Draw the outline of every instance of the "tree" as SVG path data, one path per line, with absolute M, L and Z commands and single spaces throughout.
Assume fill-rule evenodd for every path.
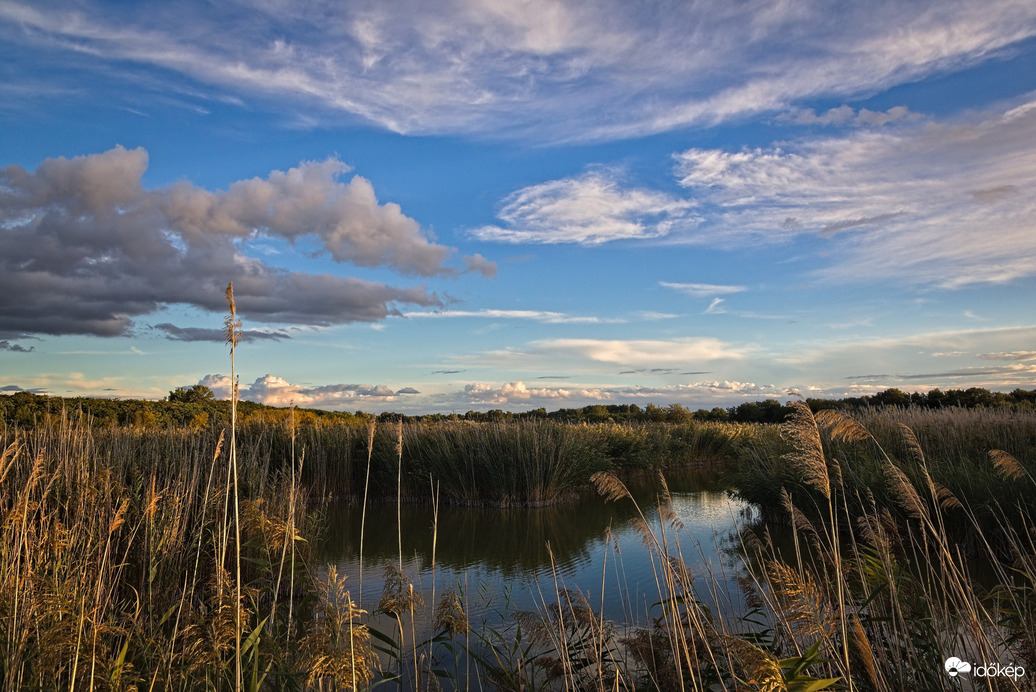
M 169 402 L 184 403 L 199 403 L 214 400 L 215 396 L 214 392 L 206 386 L 200 384 L 196 384 L 188 388 L 184 387 L 180 387 L 170 392 L 167 398 Z

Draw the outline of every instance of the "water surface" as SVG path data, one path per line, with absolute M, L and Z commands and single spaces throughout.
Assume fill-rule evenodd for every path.
M 630 522 L 639 516 L 637 508 L 629 499 L 611 503 L 589 491 L 585 498 L 558 507 L 501 509 L 440 506 L 437 518 L 431 503 L 405 504 L 398 508 L 393 502 L 368 505 L 364 529 L 362 583 L 360 561 L 361 508 L 353 503 L 330 507 L 329 530 L 321 555 L 324 562 L 336 564 L 340 574 L 346 574 L 352 595 L 368 611 L 375 610 L 383 589 L 385 565 L 400 562 L 400 538 L 404 570 L 426 603 L 418 622 L 427 622 L 435 602 L 449 586 L 464 595 L 472 623 L 501 621 L 517 610 L 542 610 L 543 603 L 556 602 L 557 588 L 580 590 L 611 621 L 631 625 L 645 624 L 660 592 L 655 579 L 657 557 Z M 657 506 L 660 485 L 654 477 L 626 483 L 657 538 L 665 538 L 670 554 L 679 554 L 693 572 L 699 599 L 711 606 L 740 609 L 739 597 L 733 579 L 741 570 L 736 531 L 755 516 L 750 506 L 733 499 L 715 485 L 715 474 L 696 470 L 666 473 L 674 511 L 683 527 L 660 526 Z

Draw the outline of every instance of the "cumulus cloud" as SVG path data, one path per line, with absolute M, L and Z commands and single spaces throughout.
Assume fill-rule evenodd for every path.
M 467 271 L 481 274 L 486 277 L 495 277 L 497 273 L 497 266 L 495 262 L 488 260 L 481 255 L 476 253 L 475 255 L 465 256 L 463 260 Z
M 469 384 L 464 387 L 463 394 L 469 403 L 476 404 L 501 404 L 533 400 L 562 400 L 577 397 L 591 399 L 600 399 L 608 397 L 600 390 L 582 389 L 575 390 L 562 388 L 540 387 L 528 387 L 525 382 L 515 381 L 495 387 L 489 384 L 480 382 Z
M 1003 0 L 943 0 L 935 12 L 927 5 L 883 0 L 865 5 L 758 2 L 749 7 L 719 3 L 677 3 L 646 13 L 640 4 L 611 0 L 582 4 L 551 0 L 533 0 L 517 5 L 497 0 L 473 0 L 432 4 L 401 0 L 370 0 L 333 4 L 312 1 L 253 3 L 243 12 L 239 3 L 182 2 L 174 10 L 143 12 L 69 0 L 40 6 L 10 1 L 0 5 L 0 30 L 6 43 L 48 55 L 64 67 L 102 71 L 117 63 L 158 67 L 164 81 L 177 72 L 215 91 L 277 99 L 311 119 L 340 111 L 398 132 L 433 133 L 475 131 L 543 138 L 597 138 L 622 137 L 720 121 L 766 110 L 785 111 L 798 100 L 821 95 L 843 97 L 863 94 L 982 61 L 1036 34 L 1036 12 L 1030 4 Z
M 370 181 L 356 175 L 346 184 L 337 179 L 350 168 L 334 158 L 321 162 L 305 162 L 285 172 L 273 170 L 266 180 L 257 178 L 235 182 L 224 192 L 213 193 L 185 182 L 176 184 L 160 194 L 157 204 L 166 220 L 188 240 L 207 237 L 215 233 L 226 236 L 249 237 L 255 234 L 266 234 L 294 241 L 305 236 L 315 236 L 334 260 L 368 267 L 389 266 L 405 274 L 432 276 L 456 272 L 443 267 L 451 249 L 429 242 L 416 221 L 404 215 L 398 205 L 393 203 L 379 204 Z M 140 186 L 139 174 L 127 176 L 127 186 Z M 137 150 L 145 163 L 146 153 Z
M 855 132 L 850 135 L 795 142 L 776 147 L 735 151 L 691 149 L 676 155 L 680 182 L 702 206 L 705 221 L 683 240 L 730 247 L 739 242 L 781 242 L 806 233 L 830 237 L 841 259 L 819 275 L 833 281 L 891 279 L 950 287 L 986 282 L 1004 282 L 1036 272 L 1036 102 L 970 121 L 925 124 L 887 132 Z
M 593 171 L 581 176 L 551 181 L 524 188 L 506 198 L 497 216 L 505 223 L 501 226 L 484 226 L 471 232 L 479 240 L 515 243 L 537 243 L 548 244 L 571 243 L 596 245 L 615 240 L 656 238 L 696 224 L 698 219 L 692 211 L 697 203 L 647 189 L 625 187 L 617 175 L 610 171 Z
M 468 384 L 463 389 L 447 397 L 461 405 L 510 405 L 551 406 L 565 402 L 571 405 L 583 405 L 594 402 L 682 403 L 693 406 L 705 405 L 738 397 L 774 396 L 783 393 L 772 385 L 759 385 L 752 382 L 727 381 L 698 382 L 660 387 L 601 386 L 531 387 L 523 381 L 514 381 L 498 385 L 481 382 Z
M 241 399 L 273 406 L 288 406 L 293 404 L 304 407 L 334 409 L 351 409 L 371 402 L 378 403 L 396 401 L 398 396 L 406 396 L 420 393 L 415 389 L 407 386 L 396 391 L 385 385 L 351 384 L 333 384 L 310 387 L 294 384 L 278 376 L 266 374 L 247 386 L 239 387 L 239 395 Z M 219 399 L 228 399 L 231 394 L 231 381 L 229 377 L 221 374 L 210 374 L 201 379 L 199 384 L 209 387 Z
M 0 337 L 15 338 L 29 334 L 86 334 L 112 336 L 127 334 L 135 317 L 154 312 L 164 305 L 177 303 L 221 311 L 226 282 L 233 281 L 239 310 L 246 319 L 260 322 L 323 325 L 378 320 L 398 312 L 396 304 L 442 306 L 440 297 L 420 286 L 400 288 L 361 279 L 283 270 L 247 254 L 248 243 L 256 238 L 315 239 L 334 260 L 364 266 L 386 266 L 401 273 L 421 276 L 454 275 L 458 272 L 444 263 L 452 249 L 431 242 L 395 204 L 379 204 L 368 181 L 356 175 L 346 184 L 337 178 L 348 169 L 336 160 L 303 164 L 286 172 L 273 171 L 268 178 L 240 181 L 221 192 L 210 192 L 186 182 L 146 191 L 140 181 L 149 161 L 146 150 L 117 148 L 100 154 L 44 160 L 33 173 L 14 164 L 0 169 Z

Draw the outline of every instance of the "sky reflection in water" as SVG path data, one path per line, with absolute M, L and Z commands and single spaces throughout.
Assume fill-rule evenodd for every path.
M 638 514 L 632 501 L 607 502 L 595 495 L 564 506 L 534 509 L 440 508 L 437 529 L 431 504 L 404 504 L 400 510 L 403 566 L 427 605 L 418 620 L 426 620 L 437 599 L 449 586 L 466 593 L 471 622 L 496 621 L 514 610 L 532 610 L 556 599 L 556 588 L 579 589 L 598 610 L 602 604 L 606 619 L 631 624 L 645 624 L 650 606 L 659 599 L 650 551 L 631 522 Z M 683 527 L 664 529 L 671 554 L 681 554 L 694 575 L 699 599 L 713 607 L 716 593 L 734 600 L 723 608 L 741 608 L 733 578 L 740 569 L 736 530 L 754 517 L 751 507 L 730 498 L 702 472 L 683 472 L 668 478 L 674 509 Z M 340 574 L 347 574 L 352 594 L 368 612 L 375 609 L 383 587 L 385 566 L 400 561 L 396 505 L 380 502 L 367 508 L 364 543 L 363 584 L 359 587 L 360 507 L 342 505 L 330 508 L 328 534 L 320 555 L 324 562 L 337 564 Z M 654 478 L 628 484 L 656 536 L 661 539 L 656 497 L 661 485 Z

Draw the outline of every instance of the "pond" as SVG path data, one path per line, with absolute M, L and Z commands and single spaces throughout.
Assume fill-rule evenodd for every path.
M 336 564 L 354 598 L 367 612 L 374 612 L 383 589 L 386 565 L 399 565 L 401 552 L 403 569 L 426 605 L 416 615 L 418 629 L 426 628 L 436 601 L 448 587 L 465 596 L 469 622 L 495 624 L 519 610 L 542 610 L 545 603 L 557 602 L 557 589 L 579 590 L 607 620 L 633 626 L 647 624 L 660 592 L 655 579 L 658 558 L 631 522 L 639 516 L 637 508 L 629 499 L 609 503 L 591 491 L 583 498 L 563 506 L 515 509 L 455 507 L 440 506 L 437 519 L 431 503 L 401 505 L 382 502 L 368 505 L 365 522 L 361 580 L 360 545 L 361 507 L 357 504 L 341 504 L 329 508 L 329 529 L 319 556 L 325 564 Z M 728 496 L 716 483 L 716 473 L 699 470 L 666 472 L 674 512 L 681 528 L 660 524 L 658 505 L 659 481 L 651 476 L 626 483 L 655 535 L 667 542 L 670 554 L 680 554 L 694 575 L 698 599 L 712 607 L 720 606 L 726 614 L 743 612 L 735 577 L 743 572 L 736 530 L 757 518 L 752 507 Z

